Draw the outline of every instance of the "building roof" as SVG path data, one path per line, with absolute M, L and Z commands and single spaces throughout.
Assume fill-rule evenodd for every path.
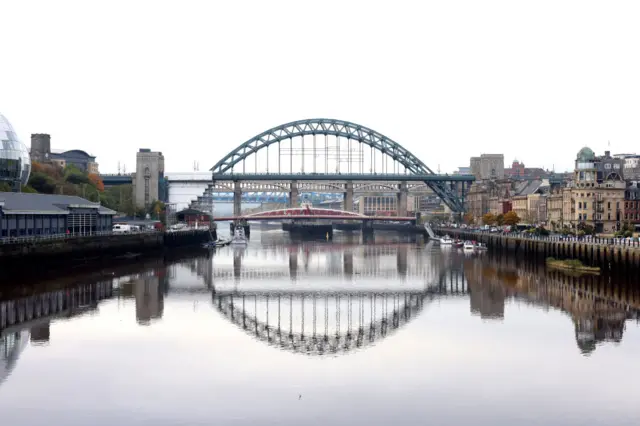
M 538 190 L 542 184 L 542 180 L 534 179 L 536 180 L 524 181 L 516 182 L 515 195 L 519 196 L 532 194 Z
M 588 147 L 584 147 L 578 152 L 577 156 L 577 160 L 580 161 L 593 161 L 595 158 L 595 153 Z
M 24 193 L 0 192 L 0 206 L 4 213 L 21 214 L 69 214 L 69 208 L 91 208 L 96 209 L 100 214 L 107 215 L 115 215 L 116 212 L 101 205 L 76 196 L 42 194 Z

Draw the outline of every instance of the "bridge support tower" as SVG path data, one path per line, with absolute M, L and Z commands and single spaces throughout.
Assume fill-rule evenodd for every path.
M 373 241 L 374 237 L 374 231 L 372 222 L 369 220 L 364 220 L 362 223 L 362 234 L 363 242 Z
M 347 211 L 352 212 L 354 207 L 353 205 L 354 201 L 353 198 L 354 196 L 353 181 L 347 181 L 346 186 L 346 191 L 344 194 L 344 210 Z
M 298 197 L 299 193 L 298 188 L 297 181 L 292 181 L 290 185 L 289 200 L 289 206 L 290 208 L 297 207 L 298 205 Z
M 407 182 L 406 181 L 399 183 L 399 190 L 397 202 L 397 212 L 398 216 L 407 216 L 408 191 Z
M 241 202 L 242 194 L 241 185 L 239 181 L 235 181 L 234 183 L 233 204 L 233 215 L 236 217 L 241 216 Z

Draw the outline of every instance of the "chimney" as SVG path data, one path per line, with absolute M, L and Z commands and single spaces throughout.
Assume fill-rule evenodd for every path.
M 606 150 L 608 151 L 605 151 L 605 157 L 608 157 L 606 158 L 610 157 L 610 151 Z

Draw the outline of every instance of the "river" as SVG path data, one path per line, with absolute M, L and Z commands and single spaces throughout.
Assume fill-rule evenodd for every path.
M 619 286 L 605 278 L 570 276 L 506 258 L 494 258 L 491 253 L 473 254 L 377 235 L 375 243 L 361 245 L 357 237 L 337 236 L 333 242 L 291 242 L 283 232 L 254 232 L 248 248 L 229 248 L 172 261 L 153 260 L 86 278 L 62 277 L 0 294 L 0 310 L 4 323 L 0 341 L 0 420 L 5 425 L 377 425 L 516 425 L 640 425 L 640 408 L 637 401 L 640 343 L 640 296 L 637 289 Z M 7 312 L 28 311 L 31 303 L 61 312 L 30 321 Z

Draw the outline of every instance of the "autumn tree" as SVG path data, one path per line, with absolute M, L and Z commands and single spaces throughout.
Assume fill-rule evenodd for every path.
M 516 225 L 520 222 L 520 218 L 516 213 L 516 212 L 512 210 L 504 214 L 504 224 L 507 225 L 512 226 Z
M 104 192 L 105 188 L 104 189 L 104 184 L 103 182 L 97 174 L 92 173 L 87 175 L 90 182 L 94 185 L 99 192 Z
M 482 219 L 484 224 L 490 226 L 495 224 L 496 222 L 496 217 L 493 213 L 489 212 L 489 213 L 484 214 Z
M 496 223 L 499 227 L 500 226 L 504 225 L 504 215 L 502 214 L 498 214 L 500 215 L 496 216 Z
M 474 223 L 475 221 L 474 216 L 469 212 L 465 214 L 463 218 L 464 223 L 470 225 Z

